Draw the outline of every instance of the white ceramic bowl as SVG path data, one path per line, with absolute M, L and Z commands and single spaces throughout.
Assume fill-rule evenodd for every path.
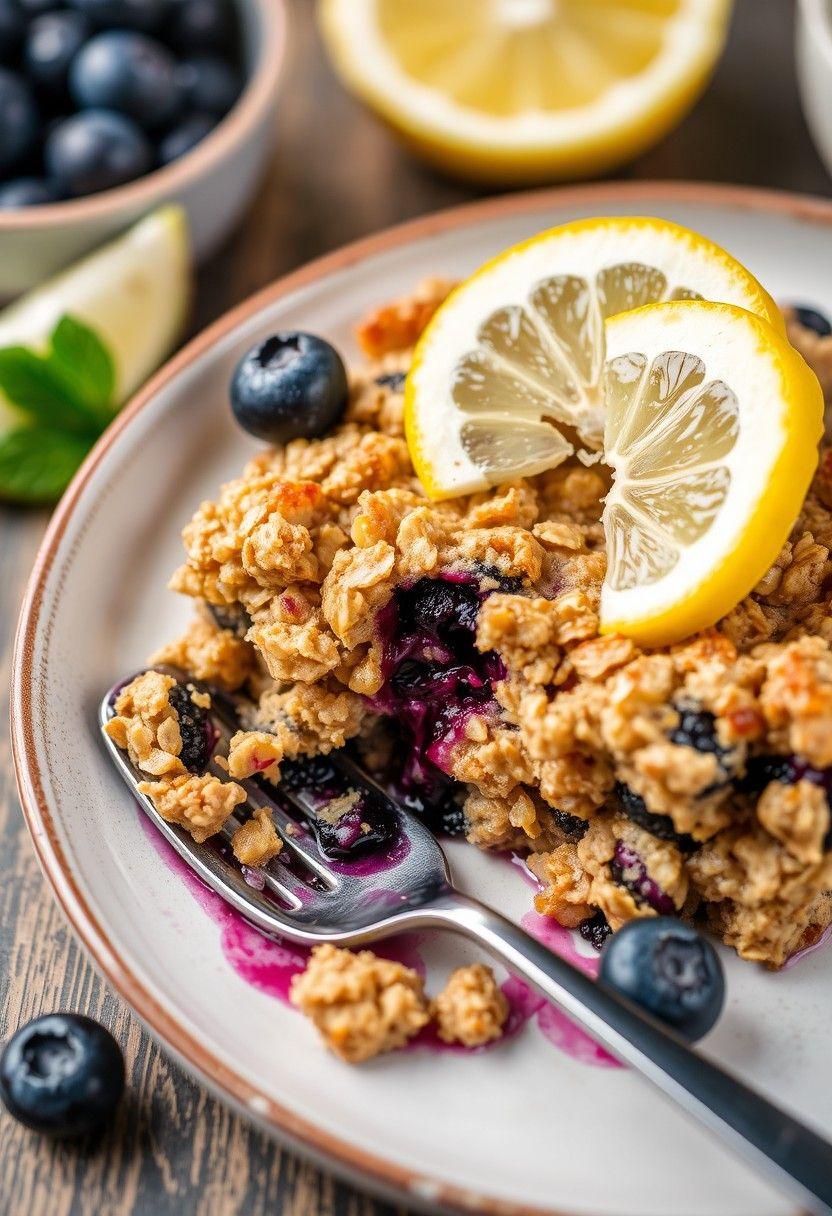
M 805 116 L 818 151 L 828 170 L 832 175 L 832 0 L 799 0 L 797 14 L 796 50 L 799 84 Z
M 0 212 L 0 299 L 7 299 L 28 290 L 160 205 L 176 201 L 188 211 L 194 253 L 198 261 L 210 255 L 232 228 L 254 192 L 274 143 L 276 100 L 285 43 L 285 0 L 236 0 L 242 21 L 248 80 L 241 97 L 226 118 L 194 150 L 172 164 L 124 186 L 84 198 L 43 206 Z
M 556 1021 L 534 1020 L 514 1039 L 482 1054 L 402 1053 L 350 1069 L 321 1048 L 310 1025 L 277 997 L 294 955 L 243 926 L 160 856 L 129 793 L 104 756 L 96 729 L 96 707 L 104 690 L 182 628 L 192 609 L 164 586 L 181 557 L 180 527 L 200 501 L 238 471 L 257 445 L 234 425 L 227 401 L 227 379 L 244 350 L 276 329 L 315 329 L 354 357 L 354 321 L 371 307 L 407 291 L 426 273 L 463 276 L 500 250 L 548 226 L 591 215 L 660 215 L 697 229 L 728 247 L 782 300 L 801 299 L 832 308 L 832 285 L 821 252 L 832 231 L 832 205 L 790 196 L 723 188 L 635 182 L 505 197 L 424 218 L 338 251 L 284 278 L 218 322 L 172 359 L 104 434 L 55 512 L 29 587 L 17 640 L 12 695 L 13 740 L 22 802 L 40 861 L 69 918 L 102 972 L 170 1051 L 218 1093 L 279 1137 L 361 1181 L 416 1207 L 502 1216 L 798 1216 L 798 1210 L 628 1070 L 608 1068 Z M 721 949 L 728 976 L 728 1006 L 702 1050 L 821 1129 L 832 1134 L 832 1053 L 829 1049 L 832 959 L 821 951 L 776 975 Z M 516 866 L 452 840 L 447 851 L 458 883 L 516 920 L 528 913 L 532 894 Z M 422 958 L 434 993 L 448 969 L 473 957 L 467 945 L 436 933 L 410 945 Z M 572 949 L 590 955 L 592 948 L 565 935 Z

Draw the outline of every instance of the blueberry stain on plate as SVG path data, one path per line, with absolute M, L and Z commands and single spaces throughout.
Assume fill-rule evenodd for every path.
M 298 438 L 319 438 L 340 421 L 347 404 L 348 386 L 346 369 L 338 352 L 324 339 L 305 332 L 284 331 L 271 335 L 247 353 L 236 367 L 231 384 L 231 405 L 235 417 L 242 428 L 258 438 L 276 444 L 284 444 Z
M 644 917 L 627 922 L 604 946 L 601 959 L 600 980 L 647 1010 L 691 1042 L 697 1041 L 710 1031 L 720 1016 L 725 1000 L 725 982 L 722 966 L 714 947 L 693 927 L 669 917 Z
M 12 1116 L 33 1130 L 56 1137 L 80 1137 L 101 1127 L 112 1117 L 124 1089 L 125 1073 L 122 1053 L 115 1039 L 102 1025 L 87 1017 L 71 1013 L 55 1013 L 38 1017 L 21 1027 L 7 1043 L 0 1057 L 0 1096 Z

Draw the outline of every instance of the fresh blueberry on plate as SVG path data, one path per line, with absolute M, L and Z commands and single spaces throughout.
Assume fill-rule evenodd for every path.
M 269 337 L 246 354 L 236 368 L 231 385 L 231 403 L 235 417 L 244 430 L 270 443 L 283 444 L 297 438 L 318 438 L 339 422 L 347 404 L 348 386 L 345 367 L 339 353 L 322 338 L 304 332 L 280 332 Z
M 24 63 L 29 80 L 52 98 L 62 98 L 66 92 L 70 64 L 90 35 L 91 29 L 89 22 L 80 12 L 58 11 L 44 14 L 36 18 L 30 25 L 24 48 Z
M 131 118 L 143 127 L 150 129 L 172 120 L 179 110 L 181 98 L 176 62 L 170 52 L 156 40 L 140 33 L 126 30 L 113 30 L 98 34 L 88 42 L 74 59 L 69 74 L 71 96 L 80 109 L 96 108 L 116 111 Z
M 54 184 L 45 179 L 32 177 L 20 177 L 0 185 L 0 210 L 11 210 L 31 206 L 45 205 L 60 200 L 60 194 Z
M 178 79 L 184 105 L 186 109 L 212 114 L 221 117 L 231 109 L 240 94 L 240 81 L 237 73 L 229 63 L 217 55 L 201 54 L 183 60 L 178 69 Z
M 820 337 L 828 337 L 832 332 L 832 323 L 826 315 L 815 308 L 804 305 L 794 305 L 794 311 L 797 319 L 801 325 L 815 333 Z
M 67 0 L 68 6 L 82 13 L 98 28 L 122 28 L 147 32 L 160 30 L 163 18 L 166 14 L 167 0 Z M 52 0 L 48 7 L 55 7 L 55 0 Z
M 63 194 L 70 197 L 83 196 L 118 186 L 142 176 L 153 167 L 153 153 L 150 143 L 138 126 L 125 116 L 107 110 L 89 110 L 75 115 L 58 124 L 46 138 L 44 157 L 48 176 L 55 180 Z
M 87 1017 L 70 1013 L 55 1013 L 41 1016 L 21 1027 L 8 1042 L 0 1058 L 0 1095 L 11 1114 L 22 1123 L 39 1132 L 58 1137 L 81 1136 L 103 1125 L 112 1115 L 123 1092 L 125 1077 L 122 1053 L 113 1036 L 102 1025 Z
M 601 960 L 600 979 L 665 1022 L 689 1041 L 698 1041 L 717 1023 L 724 1004 L 725 986 L 722 965 L 712 945 L 692 927 L 670 917 L 644 917 L 627 922 L 605 945 Z
M 171 41 L 181 52 L 190 53 L 206 50 L 227 50 L 234 34 L 234 22 L 229 0 L 171 0 L 167 26 Z
M 0 173 L 12 167 L 34 149 L 39 133 L 39 117 L 35 99 L 27 82 L 17 74 L 7 69 L 0 69 Z
M 178 159 L 189 152 L 207 136 L 215 126 L 217 120 L 213 115 L 196 113 L 188 116 L 179 123 L 160 140 L 158 148 L 158 157 L 161 164 L 166 165 Z

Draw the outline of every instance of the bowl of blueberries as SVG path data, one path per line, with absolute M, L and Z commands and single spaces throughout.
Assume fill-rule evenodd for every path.
M 227 234 L 250 199 L 272 150 L 276 116 L 276 100 L 285 40 L 284 0 L 0 0 L 0 297 L 9 297 L 29 288 L 165 202 L 180 202 L 188 213 L 195 257 L 206 257 Z

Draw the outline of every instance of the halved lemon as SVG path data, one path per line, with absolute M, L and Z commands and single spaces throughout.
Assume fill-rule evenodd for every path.
M 601 598 L 601 630 L 622 632 L 647 645 L 668 644 L 714 624 L 746 596 L 775 560 L 799 512 L 818 460 L 817 445 L 822 433 L 823 399 L 817 378 L 787 341 L 764 320 L 732 305 L 690 300 L 647 306 L 607 322 L 607 361 L 602 379 L 606 403 L 605 458 L 615 472 L 603 515 L 609 564 Z
M 602 448 L 606 413 L 601 378 L 605 357 L 605 320 L 613 315 L 659 301 L 698 297 L 731 303 L 757 314 L 782 331 L 784 323 L 775 303 L 751 274 L 721 248 L 696 233 L 662 219 L 620 217 L 582 220 L 542 233 L 500 254 L 454 291 L 432 319 L 417 346 L 406 389 L 405 422 L 411 458 L 428 496 L 435 499 L 457 496 L 554 467 L 576 450 L 591 460 Z
M 450 173 L 493 182 L 528 182 L 603 172 L 632 158 L 666 134 L 691 107 L 705 85 L 723 47 L 732 0 L 321 0 L 319 10 L 326 45 L 344 81 L 421 154 Z

